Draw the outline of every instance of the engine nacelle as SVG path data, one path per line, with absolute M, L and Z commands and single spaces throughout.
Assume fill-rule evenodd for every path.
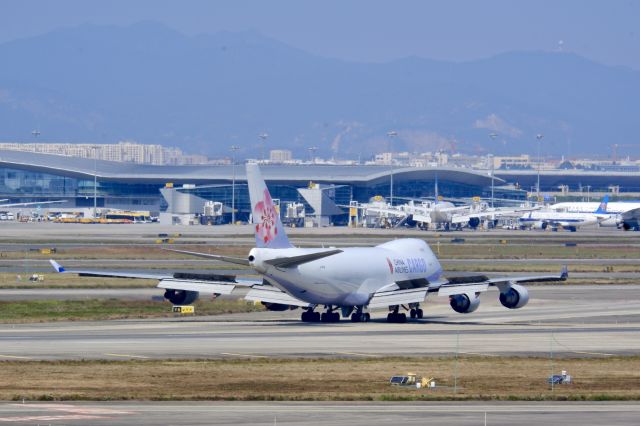
M 538 221 L 531 226 L 534 229 L 540 229 L 544 230 L 547 228 L 548 222 Z
M 168 300 L 175 305 L 187 305 L 197 300 L 199 296 L 199 292 L 195 291 L 181 290 L 167 289 L 164 294 L 164 298 Z
M 478 309 L 480 303 L 480 299 L 478 295 L 459 294 L 450 296 L 450 305 L 455 312 L 467 314 L 473 312 Z
M 261 302 L 261 303 L 267 310 L 272 311 L 280 311 L 293 310 L 297 309 L 297 306 L 282 304 L 266 302 Z
M 618 227 L 621 225 L 622 221 L 620 217 L 621 216 L 612 216 L 602 220 L 598 223 L 600 227 Z
M 524 306 L 528 303 L 529 299 L 528 290 L 524 287 L 520 285 L 514 284 L 509 287 L 507 291 L 500 293 L 499 299 L 502 305 L 510 309 L 515 309 L 520 308 Z
M 476 217 L 473 217 L 469 219 L 468 226 L 473 229 L 477 228 L 480 224 L 480 219 Z

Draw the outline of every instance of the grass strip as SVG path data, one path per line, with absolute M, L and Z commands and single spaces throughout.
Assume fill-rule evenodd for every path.
M 171 306 L 168 302 L 152 301 L 127 301 L 112 298 L 108 299 L 70 300 L 37 300 L 0 302 L 0 323 L 16 323 L 83 320 L 99 320 L 168 317 L 172 317 Z M 240 300 L 219 299 L 214 301 L 206 300 L 199 300 L 194 303 L 196 315 L 214 315 L 258 311 L 265 310 L 262 306 Z
M 550 372 L 550 364 L 547 358 L 461 356 L 457 361 L 451 357 L 336 359 L 229 359 L 195 360 L 67 361 L 0 361 L 0 400 L 231 400 L 335 401 L 340 400 L 380 401 L 459 400 L 640 400 L 640 358 L 636 356 L 608 358 L 563 358 L 554 360 L 556 370 L 565 369 L 573 376 L 573 385 L 556 385 L 553 392 L 545 381 Z M 435 378 L 438 387 L 434 389 L 390 386 L 388 380 L 393 375 L 410 372 Z M 454 392 L 454 371 L 457 387 Z

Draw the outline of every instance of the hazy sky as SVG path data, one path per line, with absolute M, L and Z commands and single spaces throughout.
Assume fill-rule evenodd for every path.
M 158 21 L 187 34 L 212 33 L 223 30 L 255 30 L 296 47 L 321 55 L 356 61 L 384 61 L 412 55 L 429 58 L 461 61 L 481 58 L 510 50 L 541 50 L 552 51 L 561 48 L 609 65 L 621 65 L 640 70 L 640 1 L 548 0 L 523 1 L 507 0 L 444 1 L 396 0 L 319 0 L 315 1 L 295 0 L 188 0 L 178 1 L 156 0 L 0 0 L 0 42 L 41 33 L 60 27 L 89 23 L 126 25 L 143 20 Z

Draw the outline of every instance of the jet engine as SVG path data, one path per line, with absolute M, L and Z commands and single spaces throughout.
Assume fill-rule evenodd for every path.
M 293 310 L 297 309 L 297 306 L 275 303 L 265 302 L 261 302 L 261 303 L 267 310 L 272 311 L 280 311 Z
M 546 222 L 540 221 L 536 221 L 532 226 L 533 229 L 540 229 L 545 230 L 547 227 L 548 223 Z
M 620 216 L 616 215 L 617 216 L 612 216 L 598 222 L 599 227 L 618 227 L 622 224 L 622 220 Z
M 473 312 L 478 309 L 480 303 L 480 299 L 477 294 L 473 295 L 461 294 L 450 296 L 450 305 L 455 312 L 462 313 L 469 313 Z
M 473 229 L 477 228 L 480 224 L 480 219 L 476 217 L 473 217 L 469 219 L 468 226 Z
M 164 294 L 164 298 L 168 300 L 175 305 L 186 305 L 194 302 L 199 296 L 199 292 L 195 291 L 181 290 L 167 289 Z
M 528 291 L 525 287 L 515 284 L 514 284 L 509 287 L 507 291 L 500 293 L 499 299 L 502 305 L 510 309 L 515 309 L 520 308 L 524 306 L 528 303 L 529 299 Z

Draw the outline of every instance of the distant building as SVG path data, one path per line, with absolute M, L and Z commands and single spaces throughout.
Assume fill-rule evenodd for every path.
M 493 169 L 521 169 L 531 167 L 531 161 L 529 155 L 522 155 L 518 156 L 493 156 Z
M 273 163 L 283 163 L 292 161 L 292 152 L 289 150 L 270 150 L 270 162 Z
M 0 150 L 6 150 L 60 155 L 74 157 L 141 164 L 160 165 L 181 165 L 204 164 L 208 163 L 208 157 L 201 155 L 186 155 L 178 148 L 166 148 L 160 145 L 140 144 L 133 141 L 121 141 L 116 144 L 82 144 L 60 143 L 0 143 Z

